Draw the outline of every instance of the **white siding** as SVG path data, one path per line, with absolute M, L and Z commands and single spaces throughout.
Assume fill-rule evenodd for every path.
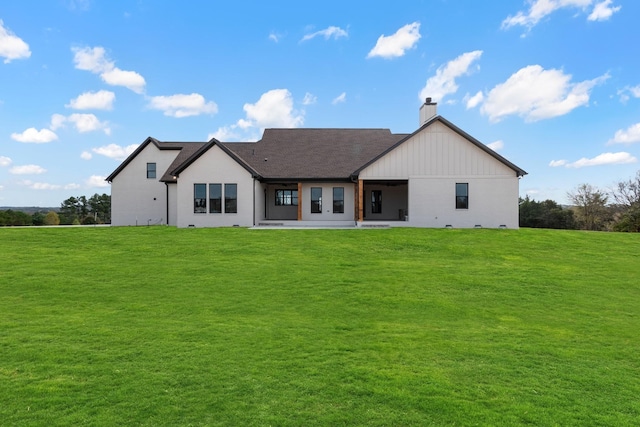
M 427 227 L 443 227 L 447 225 L 454 227 L 473 227 L 477 225 L 493 228 L 504 226 L 511 228 L 518 228 L 518 191 L 519 179 L 516 172 L 445 125 L 436 121 L 430 126 L 366 168 L 360 174 L 360 179 L 369 180 L 408 179 L 409 186 L 408 226 Z M 455 183 L 469 183 L 469 208 L 465 210 L 455 208 Z
M 112 225 L 121 226 L 128 225 L 167 224 L 167 192 L 166 185 L 159 180 L 180 151 L 176 150 L 159 150 L 153 143 L 149 143 L 113 180 L 111 184 L 112 203 Z M 146 179 L 147 163 L 156 163 L 156 179 Z
M 254 213 L 254 180 L 250 173 L 217 146 L 213 146 L 180 174 L 177 185 L 177 227 L 190 227 L 253 226 Z M 194 213 L 194 187 L 195 183 L 208 184 L 212 183 L 229 184 L 237 184 L 237 213 Z
M 353 221 L 355 209 L 355 184 L 347 182 L 336 182 L 334 183 L 304 183 L 302 187 L 302 195 L 299 195 L 299 201 L 302 205 L 302 221 Z M 333 187 L 340 187 L 344 188 L 344 213 L 333 213 Z M 311 187 L 317 187 L 322 188 L 322 213 L 311 213 Z

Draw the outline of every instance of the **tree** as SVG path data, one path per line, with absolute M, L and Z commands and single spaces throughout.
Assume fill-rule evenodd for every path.
M 44 225 L 45 215 L 41 212 L 39 211 L 32 214 L 32 224 L 35 226 L 40 226 Z
M 581 229 L 590 230 L 603 230 L 610 216 L 607 206 L 608 197 L 605 193 L 589 184 L 580 184 L 574 191 L 566 193 L 574 206 L 576 218 Z
M 110 195 L 105 194 L 99 195 L 96 193 L 88 200 L 88 204 L 92 214 L 93 218 L 93 223 L 111 223 L 111 199 Z
M 49 211 L 46 215 L 44 219 L 44 224 L 47 225 L 59 225 L 60 223 L 60 219 L 58 215 L 55 211 Z
M 614 217 L 615 221 L 614 228 L 615 231 L 635 232 L 640 232 L 640 169 L 636 174 L 635 178 L 618 182 L 611 192 L 611 194 L 616 204 L 616 213 Z
M 554 201 L 549 199 L 542 202 L 538 202 L 526 196 L 525 199 L 519 199 L 519 218 L 521 227 L 543 228 L 562 229 L 571 229 L 575 228 L 575 222 L 573 213 L 570 209 L 565 209 Z

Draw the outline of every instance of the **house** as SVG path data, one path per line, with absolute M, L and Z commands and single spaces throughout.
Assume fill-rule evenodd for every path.
M 420 127 L 412 134 L 394 134 L 388 129 L 266 129 L 260 141 L 248 143 L 227 143 L 212 139 L 207 142 L 162 142 L 149 137 L 106 179 L 112 186 L 112 225 L 142 225 L 165 224 L 181 227 L 258 226 L 273 225 L 455 227 L 518 228 L 519 179 L 527 173 L 438 114 L 437 105 L 428 98 L 420 110 Z

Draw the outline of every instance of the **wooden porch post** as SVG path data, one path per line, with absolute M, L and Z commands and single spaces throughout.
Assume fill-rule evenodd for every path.
M 302 183 L 298 181 L 298 202 L 297 217 L 297 221 L 302 221 L 302 206 L 303 202 L 302 191 Z
M 356 207 L 357 211 L 356 214 L 358 222 L 362 222 L 364 217 L 364 213 L 363 198 L 364 192 L 363 188 L 364 184 L 363 180 L 358 180 L 357 184 L 356 199 Z

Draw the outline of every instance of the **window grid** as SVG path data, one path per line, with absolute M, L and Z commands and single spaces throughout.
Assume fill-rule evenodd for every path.
M 469 205 L 468 194 L 468 183 L 456 183 L 456 209 L 468 209 Z
M 155 179 L 156 177 L 156 163 L 147 163 L 147 171 L 146 173 L 147 179 Z

